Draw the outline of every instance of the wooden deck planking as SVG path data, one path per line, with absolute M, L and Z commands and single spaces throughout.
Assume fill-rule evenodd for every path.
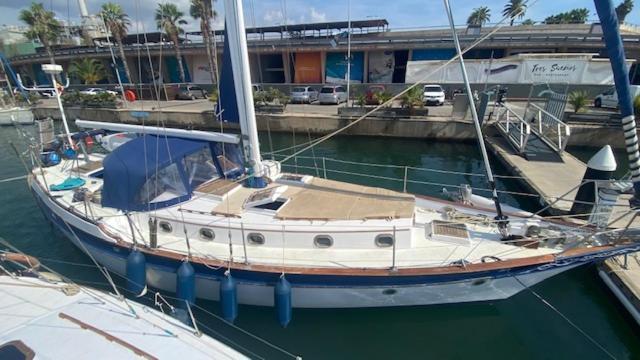
M 624 256 L 620 256 L 607 259 L 602 263 L 601 268 L 611 279 L 613 283 L 624 295 L 635 308 L 640 312 L 640 252 L 627 255 L 626 269 Z

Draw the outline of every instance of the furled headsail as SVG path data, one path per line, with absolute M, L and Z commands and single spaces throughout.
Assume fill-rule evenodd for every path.
M 606 47 L 610 60 L 614 77 L 616 91 L 618 95 L 619 106 L 622 117 L 622 124 L 629 163 L 629 167 L 631 174 L 634 187 L 634 196 L 630 201 L 632 207 L 636 208 L 640 207 L 640 154 L 638 148 L 638 139 L 636 131 L 636 124 L 634 115 L 633 100 L 631 96 L 627 64 L 626 66 L 624 49 L 620 33 L 618 20 L 612 0 L 594 0 L 595 5 L 601 24 Z

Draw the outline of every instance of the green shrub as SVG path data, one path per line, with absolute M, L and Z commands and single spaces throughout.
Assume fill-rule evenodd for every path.
M 572 105 L 575 113 L 577 113 L 583 111 L 585 107 L 586 107 L 588 103 L 588 99 L 587 92 L 585 91 L 574 91 L 569 94 L 568 98 L 568 102 Z
M 423 102 L 423 89 L 419 86 L 415 86 L 404 94 L 402 97 L 402 106 L 411 110 L 412 110 L 416 107 L 423 107 L 424 103 Z
M 384 92 L 380 92 L 376 93 L 373 95 L 374 99 L 378 101 L 379 104 L 383 104 L 390 100 L 393 96 L 392 94 L 386 91 Z M 392 103 L 390 103 L 385 106 L 387 107 L 391 107 L 392 105 Z
M 635 97 L 633 102 L 634 108 L 634 112 L 636 117 L 639 117 L 640 115 L 640 95 L 639 95 Z
M 356 97 L 356 104 L 361 107 L 364 107 L 366 104 L 366 94 L 364 93 L 359 93 Z

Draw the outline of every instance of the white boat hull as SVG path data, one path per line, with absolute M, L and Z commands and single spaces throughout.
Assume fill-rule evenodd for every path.
M 387 284 L 380 286 L 370 286 L 360 283 L 348 284 L 354 282 L 354 277 L 340 276 L 345 284 L 336 286 L 319 284 L 313 285 L 297 284 L 292 281 L 292 306 L 302 308 L 348 308 L 371 307 L 407 306 L 486 301 L 504 299 L 511 297 L 524 289 L 560 273 L 585 263 L 580 260 L 571 263 L 531 270 L 515 276 L 495 276 L 473 277 L 469 275 L 452 281 L 427 281 L 415 284 Z M 44 194 L 31 182 L 44 213 L 78 248 L 87 253 L 110 270 L 124 277 L 126 272 L 126 261 L 127 249 L 121 249 L 96 225 L 63 209 L 48 196 Z M 264 306 L 274 306 L 274 282 L 262 281 L 243 281 L 236 276 L 238 302 L 242 304 Z M 147 259 L 146 276 L 148 285 L 169 292 L 176 292 L 176 267 L 159 264 Z M 204 274 L 196 270 L 196 294 L 199 299 L 219 300 L 219 278 L 210 274 Z M 94 246 L 96 240 L 113 246 Z M 89 236 L 93 241 L 84 241 Z

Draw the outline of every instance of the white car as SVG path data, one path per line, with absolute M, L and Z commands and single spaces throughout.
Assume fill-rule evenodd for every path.
M 343 86 L 335 85 L 329 85 L 323 87 L 319 93 L 318 100 L 320 104 L 333 104 L 337 105 L 343 102 L 347 102 L 347 94 L 345 89 Z
M 427 105 L 435 104 L 436 105 L 443 105 L 445 101 L 445 96 L 444 89 L 439 85 L 425 85 L 423 91 L 423 102 Z
M 616 90 L 613 87 L 603 93 L 598 95 L 594 100 L 594 107 L 598 108 L 603 107 L 618 108 L 618 98 Z M 640 95 L 640 86 L 636 85 L 631 85 L 630 89 L 632 101 L 636 96 Z
M 81 91 L 80 92 L 81 94 L 90 95 L 96 95 L 102 93 L 108 93 L 113 95 L 117 95 L 118 94 L 114 91 L 108 90 L 101 88 L 88 88 Z

